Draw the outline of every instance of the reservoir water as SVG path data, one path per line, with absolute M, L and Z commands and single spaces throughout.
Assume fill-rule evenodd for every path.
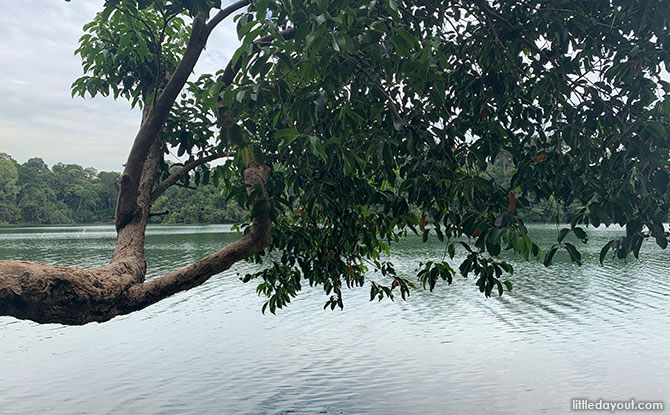
M 256 295 L 254 282 L 243 284 L 238 278 L 253 266 L 243 263 L 190 291 L 181 293 L 139 312 L 104 323 L 75 327 L 42 325 L 0 316 L 0 413 L 5 414 L 563 414 L 570 412 L 572 398 L 670 402 L 670 251 L 658 248 L 651 240 L 644 242 L 640 259 L 608 260 L 603 267 L 598 262 L 599 247 L 622 232 L 619 228 L 590 229 L 590 243 L 581 247 L 585 263 L 580 267 L 557 254 L 557 264 L 547 269 L 539 262 L 509 258 L 515 268 L 513 292 L 486 300 L 471 280 L 457 277 L 453 285 L 439 284 L 432 293 L 417 288 L 406 302 L 369 302 L 369 287 L 344 291 L 344 311 L 322 310 L 327 297 L 320 289 L 306 287 L 289 307 L 274 314 L 261 314 L 262 299 Z M 95 268 L 109 261 L 115 237 L 113 226 L 0 227 L 0 259 L 18 259 Z M 227 225 L 149 227 L 146 252 L 151 278 L 202 257 L 238 237 Z M 423 245 L 418 238 L 402 241 L 390 253 L 398 271 L 411 276 L 419 262 L 443 257 L 444 245 L 436 240 Z M 531 236 L 545 251 L 556 240 L 555 226 L 531 225 Z

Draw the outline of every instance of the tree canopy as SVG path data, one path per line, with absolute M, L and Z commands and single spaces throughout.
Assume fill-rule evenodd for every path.
M 85 30 L 76 53 L 81 56 L 85 75 L 73 83 L 73 95 L 111 95 L 128 99 L 143 109 L 143 121 L 120 179 L 115 216 L 118 242 L 109 266 L 96 270 L 55 271 L 53 267 L 0 261 L 0 312 L 23 318 L 79 324 L 137 310 L 174 293 L 198 285 L 244 258 L 264 265 L 261 270 L 242 279 L 258 282 L 258 292 L 269 297 L 262 310 L 284 307 L 305 283 L 324 287 L 327 308 L 343 307 L 344 288 L 369 286 L 371 299 L 409 295 L 415 281 L 431 290 L 438 281 L 473 274 L 479 290 L 487 296 L 511 289 L 512 267 L 499 257 L 503 249 L 550 264 L 557 250 L 565 250 L 574 262 L 581 263 L 579 248 L 563 240 L 570 232 L 586 243 L 585 226 L 618 224 L 626 228 L 626 235 L 605 245 L 600 257 L 638 255 L 643 238 L 650 234 L 663 249 L 668 243 L 663 224 L 668 212 L 670 84 L 662 79 L 670 68 L 670 1 L 476 0 L 461 1 L 243 0 L 227 5 L 215 0 L 110 0 Z M 179 181 L 199 185 L 214 182 L 250 213 L 243 238 L 190 266 L 144 282 L 143 233 L 155 199 Z M 395 241 L 412 233 L 441 240 L 452 260 L 457 249 L 468 253 L 461 265 L 447 260 L 422 264 L 417 276 L 399 275 L 384 255 Z M 532 241 L 517 211 L 534 199 L 581 206 L 558 233 L 556 245 L 544 252 Z M 218 72 L 187 81 L 211 31 L 234 14 L 240 45 L 229 63 Z M 502 157 L 508 157 L 516 172 L 502 184 L 488 170 Z M 171 172 L 163 158 L 171 148 L 187 159 L 180 170 Z M 18 273 L 33 275 L 35 281 L 12 278 Z M 206 164 L 216 158 L 225 161 L 211 170 Z M 46 295 L 44 284 L 60 287 Z

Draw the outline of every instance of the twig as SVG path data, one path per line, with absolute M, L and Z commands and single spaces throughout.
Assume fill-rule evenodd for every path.
M 150 212 L 148 216 L 151 217 L 156 216 L 160 216 L 169 214 L 169 210 L 163 210 L 165 211 Z
M 212 155 L 195 160 L 185 164 L 181 169 L 176 172 L 171 174 L 156 187 L 152 192 L 150 199 L 150 203 L 152 203 L 171 186 L 177 184 L 179 179 L 197 167 L 203 164 L 217 159 L 233 155 L 233 153 L 227 153 L 218 154 Z

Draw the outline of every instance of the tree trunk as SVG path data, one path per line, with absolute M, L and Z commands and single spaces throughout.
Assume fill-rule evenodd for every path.
M 212 276 L 226 270 L 236 262 L 261 251 L 270 244 L 270 233 L 269 198 L 265 189 L 254 202 L 263 204 L 262 214 L 254 218 L 250 232 L 239 240 L 192 264 L 144 283 L 146 268 L 143 251 L 147 212 L 141 220 L 128 224 L 118 234 L 117 246 L 110 264 L 100 268 L 89 270 L 73 267 L 46 265 L 25 261 L 0 261 L 0 314 L 42 323 L 57 323 L 73 325 L 107 321 L 116 316 L 139 310 L 178 292 L 192 288 L 205 282 Z M 244 171 L 244 179 L 251 192 L 258 184 L 264 189 L 269 176 L 269 167 L 251 165 Z

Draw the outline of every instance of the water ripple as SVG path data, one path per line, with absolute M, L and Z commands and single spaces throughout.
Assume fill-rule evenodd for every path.
M 585 264 L 580 268 L 557 255 L 557 265 L 549 268 L 512 257 L 514 290 L 500 298 L 483 299 L 471 280 L 457 278 L 451 286 L 440 284 L 432 293 L 418 289 L 407 302 L 368 302 L 368 290 L 346 290 L 344 311 L 322 311 L 325 296 L 321 289 L 308 287 L 278 316 L 260 314 L 263 299 L 256 296 L 254 283 L 242 284 L 238 277 L 257 268 L 243 262 L 189 292 L 180 293 L 142 311 L 104 323 L 77 327 L 42 325 L 0 317 L 0 407 L 3 413 L 110 413 L 205 414 L 209 413 L 272 414 L 393 414 L 492 413 L 496 414 L 567 413 L 571 397 L 663 399 L 670 380 L 670 357 L 667 334 L 669 328 L 668 253 L 645 241 L 641 260 L 609 261 L 602 268 L 598 263 L 598 246 L 623 232 L 615 228 L 588 231 L 595 244 L 584 247 Z M 106 226 L 8 228 L 0 230 L 0 257 L 91 267 L 107 263 L 114 241 L 113 227 Z M 200 258 L 239 237 L 224 226 L 152 226 L 148 231 L 146 252 L 150 279 Z M 391 253 L 400 273 L 411 276 L 419 262 L 443 257 L 444 247 L 437 243 L 422 245 L 416 240 L 403 242 Z M 535 238 L 544 247 L 553 244 L 554 228 L 530 226 Z

